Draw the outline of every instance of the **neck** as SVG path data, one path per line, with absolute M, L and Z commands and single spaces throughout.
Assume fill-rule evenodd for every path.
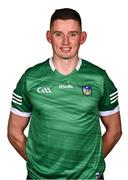
M 62 74 L 66 75 L 71 73 L 76 67 L 78 63 L 79 59 L 80 58 L 72 59 L 58 59 L 52 58 L 53 62 L 53 64 L 56 70 Z

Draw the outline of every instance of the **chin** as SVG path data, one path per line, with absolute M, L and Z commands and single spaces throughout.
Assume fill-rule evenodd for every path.
M 67 60 L 71 59 L 71 57 L 65 57 L 62 59 Z
M 62 59 L 67 60 L 71 59 L 71 56 L 61 56 Z

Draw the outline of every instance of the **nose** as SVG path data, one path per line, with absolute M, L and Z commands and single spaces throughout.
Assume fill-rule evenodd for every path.
M 63 38 L 63 45 L 68 45 L 69 43 L 69 39 L 68 35 L 65 35 Z

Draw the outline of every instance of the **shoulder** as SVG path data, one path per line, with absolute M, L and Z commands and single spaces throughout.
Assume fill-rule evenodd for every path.
M 90 69 L 95 70 L 99 72 L 104 72 L 105 70 L 98 66 L 94 64 L 89 61 L 82 59 L 82 62 L 83 68 L 87 69 L 85 70 Z
M 44 62 L 40 63 L 37 64 L 29 68 L 25 71 L 25 76 L 30 78 L 34 77 L 32 78 L 36 77 L 36 78 L 41 75 L 45 74 L 49 65 L 49 59 L 45 60 Z
M 83 71 L 87 72 L 94 75 L 100 75 L 104 77 L 105 75 L 106 77 L 106 71 L 100 67 L 86 60 L 82 59 L 82 67 Z

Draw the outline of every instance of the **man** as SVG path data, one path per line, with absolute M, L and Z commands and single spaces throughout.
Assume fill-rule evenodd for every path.
M 118 102 L 118 95 L 117 90 L 113 83 L 109 78 L 105 71 L 87 61 L 80 59 L 78 55 L 80 45 L 81 45 L 85 42 L 87 34 L 82 31 L 81 19 L 79 13 L 72 9 L 65 8 L 56 10 L 51 17 L 50 27 L 50 31 L 47 31 L 47 39 L 49 43 L 51 43 L 53 51 L 53 57 L 27 70 L 23 75 L 18 83 L 16 88 L 13 93 L 11 110 L 8 127 L 8 137 L 10 142 L 22 157 L 27 161 L 28 179 L 96 179 L 103 179 L 103 175 L 105 168 L 104 158 L 105 158 L 115 145 L 121 136 L 121 126 Z M 100 124 L 99 118 L 104 125 L 106 130 L 102 137 L 101 133 Z M 30 123 L 28 137 L 25 136 L 24 131 L 27 126 L 30 120 Z

